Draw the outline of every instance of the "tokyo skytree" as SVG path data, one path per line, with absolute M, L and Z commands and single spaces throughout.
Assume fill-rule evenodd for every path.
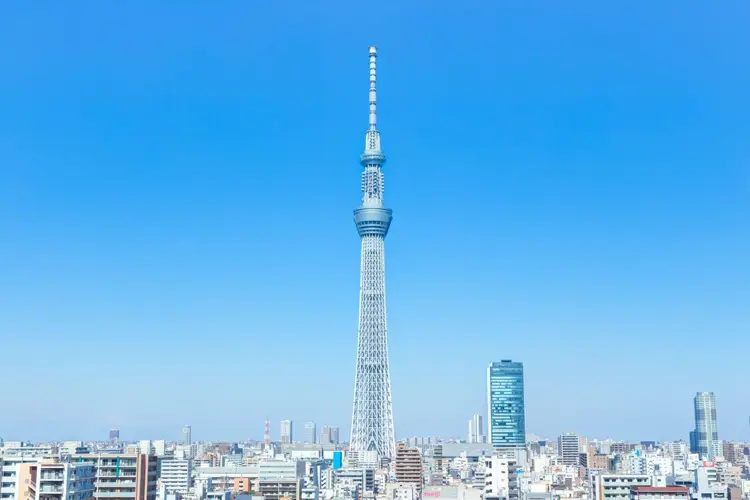
M 392 219 L 392 210 L 383 207 L 384 180 L 382 170 L 385 158 L 380 149 L 380 135 L 376 126 L 376 65 L 377 49 L 372 45 L 369 49 L 369 128 L 366 134 L 365 149 L 360 162 L 364 169 L 362 176 L 362 205 L 354 211 L 354 220 L 361 239 L 361 269 L 357 355 L 350 449 L 359 453 L 375 452 L 379 458 L 393 459 L 395 448 L 388 353 L 385 277 L 384 241 Z

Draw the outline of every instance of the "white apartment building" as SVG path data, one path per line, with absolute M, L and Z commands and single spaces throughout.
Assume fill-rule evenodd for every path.
M 631 487 L 648 486 L 653 486 L 652 477 L 647 475 L 623 474 L 600 474 L 594 476 L 592 480 L 591 495 L 592 500 L 630 500 L 631 492 Z
M 516 461 L 507 457 L 493 456 L 485 457 L 485 482 L 484 493 L 485 497 L 492 496 L 497 496 L 506 498 L 509 500 L 517 500 L 519 497 L 519 492 Z
M 558 451 L 559 463 L 563 465 L 571 465 L 578 466 L 580 463 L 580 437 L 574 433 L 570 432 L 559 436 L 558 441 Z
M 385 498 L 388 500 L 421 500 L 421 495 L 419 489 L 414 484 L 394 483 L 390 483 L 386 485 L 386 493 Z
M 192 460 L 188 458 L 165 457 L 161 462 L 161 466 L 160 485 L 166 489 L 167 493 L 178 493 L 182 495 L 186 494 L 190 488 L 192 483 Z

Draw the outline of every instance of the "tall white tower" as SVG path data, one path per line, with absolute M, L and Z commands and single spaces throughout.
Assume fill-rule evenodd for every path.
M 361 155 L 363 197 L 361 206 L 354 211 L 354 220 L 361 239 L 361 269 L 357 355 L 350 449 L 362 457 L 369 452 L 380 458 L 392 459 L 395 455 L 395 446 L 389 369 L 385 283 L 384 239 L 388 232 L 392 217 L 392 210 L 383 207 L 384 180 L 382 170 L 385 158 L 380 149 L 380 136 L 376 126 L 376 65 L 377 49 L 373 45 L 369 49 L 369 128 L 366 134 L 365 152 Z

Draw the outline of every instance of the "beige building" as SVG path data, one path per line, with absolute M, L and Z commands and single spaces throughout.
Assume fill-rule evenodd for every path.
M 397 445 L 394 469 L 397 483 L 415 485 L 420 493 L 423 485 L 422 457 L 418 448 L 409 448 L 402 442 Z

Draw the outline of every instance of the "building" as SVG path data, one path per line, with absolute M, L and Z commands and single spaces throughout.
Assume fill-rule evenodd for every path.
M 114 444 L 118 443 L 119 442 L 120 434 L 119 429 L 111 429 L 109 432 L 109 441 Z
M 421 500 L 420 492 L 415 485 L 411 484 L 397 483 L 386 484 L 386 489 L 385 500 Z
M 474 438 L 473 443 L 484 443 L 485 441 L 484 428 L 482 415 L 477 413 L 473 415 L 472 420 L 473 424 Z
M 474 414 L 472 418 L 468 423 L 468 430 L 467 443 L 471 444 L 484 442 L 483 420 L 481 414 Z
M 291 444 L 293 441 L 293 420 L 282 420 L 280 424 L 280 442 L 283 444 Z
M 330 428 L 331 438 L 332 444 L 337 445 L 340 443 L 340 428 L 336 426 Z
M 91 462 L 69 463 L 62 463 L 55 459 L 48 459 L 38 463 L 26 463 L 19 465 L 17 480 L 17 491 L 16 498 L 30 500 L 94 500 L 94 488 L 95 468 Z
M 712 460 L 716 457 L 722 455 L 722 448 L 718 437 L 716 411 L 716 406 L 715 397 L 713 392 L 698 392 L 694 399 L 695 423 L 695 428 L 694 432 L 691 436 L 691 451 L 699 454 L 701 458 Z
M 99 500 L 155 500 L 157 491 L 157 459 L 155 455 L 108 453 L 97 453 L 95 454 L 81 454 L 72 456 L 72 461 L 92 462 L 96 471 L 94 499 Z
M 652 480 L 650 476 L 646 475 L 618 474 L 598 474 L 593 477 L 591 492 L 593 500 L 630 500 L 631 488 L 643 486 L 652 486 Z
M 188 446 L 192 444 L 191 430 L 191 426 L 186 424 L 183 428 L 182 432 L 183 436 L 183 444 L 188 445 Z
M 299 500 L 301 496 L 301 484 L 300 480 L 305 472 L 305 461 L 266 460 L 258 463 L 258 489 L 257 494 L 265 497 L 266 500 L 279 500 L 283 498 L 287 498 L 293 500 Z
M 336 445 L 339 444 L 339 427 L 324 426 L 321 432 L 321 444 L 332 444 Z
M 576 466 L 580 465 L 580 437 L 573 432 L 569 432 L 558 437 L 558 456 L 562 465 L 567 465 Z
M 395 446 L 387 340 L 384 243 L 392 218 L 392 210 L 384 207 L 383 201 L 384 179 L 382 169 L 385 159 L 380 147 L 380 135 L 376 125 L 376 65 L 377 49 L 373 45 L 369 49 L 370 72 L 369 81 L 369 128 L 366 134 L 366 146 L 360 162 L 364 169 L 362 176 L 363 204 L 354 211 L 354 219 L 361 241 L 361 269 L 357 356 L 350 450 L 361 454 L 360 459 L 369 452 L 374 452 L 379 458 L 392 459 L 395 453 Z
M 664 487 L 642 486 L 638 486 L 630 488 L 630 500 L 690 500 L 689 488 L 682 486 L 668 486 Z
M 252 464 L 248 465 L 244 465 L 221 467 L 196 467 L 194 483 L 202 482 L 210 485 L 209 491 L 219 491 L 232 490 L 237 491 L 252 490 L 251 485 L 254 485 L 258 479 L 258 464 Z
M 488 409 L 488 432 L 490 442 L 494 448 L 499 449 L 526 448 L 525 429 L 524 386 L 523 363 L 504 360 L 498 363 L 494 362 L 489 365 L 487 372 Z
M 160 478 L 161 486 L 165 487 L 167 493 L 178 493 L 182 495 L 186 495 L 192 484 L 192 460 L 189 458 L 165 457 L 161 462 L 161 471 Z
M 2 480 L 0 484 L 0 498 L 3 500 L 26 500 L 25 495 L 25 491 L 22 491 L 27 476 L 21 477 L 21 471 L 25 464 L 36 464 L 40 462 L 47 456 L 51 457 L 51 450 L 47 449 L 43 450 L 39 450 L 35 448 L 22 446 L 21 442 L 17 444 L 10 442 L 6 442 L 2 453 L 0 453 L 0 476 Z M 37 451 L 26 451 L 33 449 Z
M 305 425 L 305 443 L 316 444 L 316 426 L 315 422 L 306 422 Z
M 501 497 L 510 500 L 518 500 L 519 496 L 519 488 L 517 476 L 517 465 L 515 460 L 507 457 L 495 456 L 485 457 L 485 479 L 484 498 L 493 497 Z
M 334 471 L 334 498 L 351 498 L 357 494 L 370 493 L 376 493 L 375 482 L 375 471 L 370 468 L 342 468 Z
M 406 447 L 405 443 L 399 443 L 396 449 L 396 453 L 394 470 L 396 479 L 398 483 L 415 485 L 420 492 L 423 484 L 422 467 L 422 458 L 419 449 Z
M 716 467 L 709 465 L 697 467 L 694 473 L 694 479 L 693 484 L 695 491 L 695 497 L 702 500 L 722 500 L 728 498 L 728 489 L 727 485 L 720 482 L 719 477 L 719 473 Z

